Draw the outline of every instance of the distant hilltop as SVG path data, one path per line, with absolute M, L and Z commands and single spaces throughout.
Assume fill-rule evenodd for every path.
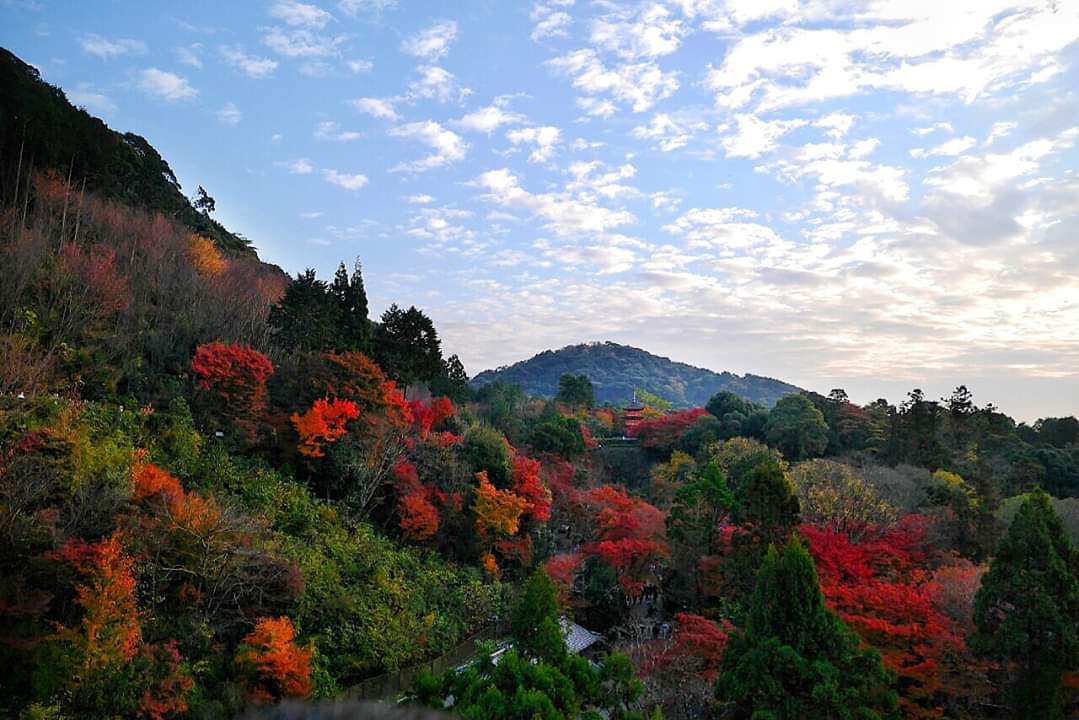
M 642 349 L 610 342 L 569 345 L 558 350 L 548 350 L 515 364 L 481 372 L 470 381 L 475 388 L 494 382 L 519 385 L 526 394 L 551 398 L 558 392 L 559 378 L 566 373 L 587 375 L 594 385 L 597 403 L 623 404 L 632 401 L 634 389 L 644 389 L 679 407 L 703 406 L 714 393 L 726 390 L 752 401 L 771 406 L 783 395 L 802 391 L 800 387 L 775 379 L 751 374 L 739 375 L 725 371 L 719 373 L 652 354 Z

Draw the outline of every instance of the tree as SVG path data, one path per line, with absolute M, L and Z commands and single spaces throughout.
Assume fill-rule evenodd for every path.
M 896 717 L 896 697 L 889 687 L 892 680 L 875 651 L 861 648 L 858 637 L 824 604 L 812 558 L 798 539 L 792 537 L 782 552 L 771 546 L 758 574 L 744 630 L 733 637 L 727 647 L 716 687 L 717 697 L 731 705 L 733 717 L 740 719 L 801 720 L 808 718 L 860 718 L 867 720 Z
M 1012 677 L 1009 689 L 1012 716 L 1016 718 L 1036 717 L 1051 720 L 1064 717 L 1060 692 L 1063 672 L 1074 668 L 1079 660 L 1079 580 L 1076 576 L 1079 556 L 1069 540 L 1047 494 L 1039 489 L 1034 491 L 1021 507 L 1000 545 L 975 599 L 974 619 L 977 629 L 970 643 L 976 652 L 1004 663 Z
M 499 490 L 490 483 L 485 472 L 481 471 L 477 475 L 477 484 L 473 509 L 476 516 L 476 530 L 482 537 L 515 535 L 518 531 L 520 518 L 527 505 L 526 501 L 509 491 Z
M 335 399 L 317 399 L 312 407 L 302 415 L 294 413 L 290 419 L 300 438 L 299 453 L 310 458 L 319 458 L 324 456 L 324 446 L 335 442 L 347 432 L 347 423 L 359 417 L 361 411 L 353 401 Z
M 250 697 L 257 704 L 265 704 L 288 697 L 306 697 L 312 690 L 310 659 L 311 651 L 295 645 L 295 630 L 289 617 L 274 618 L 261 618 L 250 633 L 244 639 L 236 657 L 236 662 L 250 677 Z
M 572 408 L 592 408 L 595 404 L 595 394 L 593 386 L 589 378 L 586 374 L 575 375 L 567 373 L 562 375 L 559 380 L 559 390 L 555 397 L 556 401 Z
M 213 197 L 209 195 L 203 186 L 199 185 L 197 189 L 197 195 L 192 201 L 192 207 L 208 216 L 216 211 L 216 203 Z
M 521 596 L 513 610 L 510 622 L 510 631 L 519 652 L 526 657 L 539 659 L 547 662 L 558 663 L 565 655 L 566 649 L 559 622 L 560 616 L 557 587 L 543 568 L 538 568 L 524 583 Z
M 789 394 L 780 399 L 770 413 L 765 428 L 765 434 L 769 444 L 779 449 L 789 461 L 797 461 L 819 456 L 828 446 L 828 428 L 823 415 L 808 398 L 800 394 Z
M 262 412 L 266 401 L 266 381 L 273 372 L 273 365 L 266 356 L 250 347 L 218 342 L 199 345 L 190 364 L 198 387 L 215 394 L 223 403 L 222 414 L 233 419 L 250 419 Z
M 445 395 L 453 401 L 459 403 L 466 402 L 472 398 L 472 391 L 469 385 L 469 379 L 462 362 L 455 353 L 445 360 L 441 371 L 437 377 L 431 382 L 430 387 L 432 393 L 438 395 Z
M 335 349 L 339 335 L 337 306 L 325 282 L 317 279 L 315 270 L 309 268 L 295 278 L 288 286 L 283 297 L 271 310 L 268 321 L 270 326 L 275 330 L 274 340 L 289 352 L 319 352 Z
M 476 424 L 469 428 L 464 437 L 463 454 L 473 473 L 486 472 L 488 479 L 498 488 L 508 488 L 511 482 L 512 472 L 511 451 L 507 440 L 499 431 L 489 426 Z
M 385 373 L 404 387 L 416 382 L 431 382 L 441 373 L 443 366 L 440 340 L 430 318 L 414 306 L 404 311 L 394 303 L 382 315 L 381 322 L 375 333 L 375 357 Z
M 792 484 L 800 502 L 801 518 L 804 522 L 827 526 L 834 532 L 857 536 L 871 527 L 893 521 L 897 515 L 897 510 L 877 493 L 853 467 L 825 459 L 817 459 L 797 464 L 791 471 Z
M 335 349 L 357 351 L 367 354 L 371 352 L 372 338 L 371 323 L 368 317 L 368 302 L 365 289 L 360 261 L 356 260 L 350 277 L 344 263 L 340 264 L 329 290 L 337 302 L 339 312 L 338 327 L 341 339 Z

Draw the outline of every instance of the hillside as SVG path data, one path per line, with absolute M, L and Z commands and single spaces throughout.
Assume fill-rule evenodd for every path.
M 640 388 L 653 393 L 680 407 L 703 406 L 715 392 L 727 390 L 749 400 L 771 406 L 783 395 L 802 390 L 796 386 L 771 378 L 749 374 L 742 376 L 728 372 L 718 373 L 652 354 L 644 350 L 611 342 L 570 345 L 555 351 L 546 351 L 513 365 L 479 373 L 470 381 L 474 388 L 494 382 L 519 385 L 527 394 L 548 397 L 557 394 L 559 379 L 564 373 L 587 374 L 595 388 L 597 401 L 601 403 L 623 403 L 632 399 L 634 390 Z
M 38 71 L 4 48 L 0 48 L 0 201 L 18 205 L 14 197 L 19 177 L 25 178 L 29 169 L 52 169 L 64 174 L 70 173 L 74 185 L 84 180 L 87 191 L 134 208 L 159 212 L 182 223 L 199 235 L 212 238 L 222 250 L 232 254 L 248 254 L 253 252 L 249 242 L 192 206 L 168 164 L 145 138 L 132 133 L 120 133 L 111 129 L 102 121 L 70 103 L 62 90 L 43 81 Z

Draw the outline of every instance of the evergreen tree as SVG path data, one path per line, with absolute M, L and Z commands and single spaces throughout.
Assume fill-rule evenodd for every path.
M 352 350 L 370 354 L 371 350 L 371 323 L 368 317 L 368 303 L 362 275 L 362 266 L 357 258 L 350 276 L 344 264 L 340 264 L 336 272 L 334 281 L 329 289 L 337 302 L 339 315 L 338 322 L 339 334 L 335 349 L 340 350 Z
M 382 315 L 380 325 L 375 334 L 375 353 L 377 362 L 387 375 L 398 382 L 403 387 L 415 382 L 432 382 L 444 368 L 440 341 L 431 319 L 420 310 L 413 306 L 404 311 L 394 303 Z
M 522 595 L 517 604 L 511 617 L 510 629 L 516 647 L 522 655 L 543 660 L 547 662 L 558 663 L 565 655 L 566 651 L 559 621 L 560 615 L 557 597 L 557 589 L 547 573 L 542 568 L 534 572 L 524 584 Z
M 752 533 L 770 543 L 782 545 L 800 520 L 799 501 L 783 467 L 776 459 L 769 458 L 757 464 L 746 473 L 737 492 L 734 519 L 739 525 L 748 526 Z
M 326 283 L 317 279 L 315 270 L 310 268 L 298 275 L 288 286 L 284 295 L 277 305 L 272 308 L 269 317 L 269 323 L 275 330 L 275 340 L 279 346 L 290 352 L 318 352 L 333 349 L 339 332 L 337 309 Z
M 559 390 L 554 400 L 574 408 L 590 408 L 595 406 L 595 395 L 594 388 L 589 378 L 586 374 L 575 375 L 567 373 L 561 376 L 559 382 Z
M 787 459 L 793 462 L 819 456 L 824 452 L 828 444 L 828 427 L 822 413 L 808 398 L 800 394 L 789 394 L 780 399 L 770 413 L 765 428 L 765 433 L 769 444 L 779 449 Z
M 469 379 L 462 362 L 455 353 L 444 361 L 442 370 L 436 378 L 432 381 L 430 389 L 434 395 L 442 395 L 448 397 L 456 403 L 461 404 L 472 399 L 473 393 L 469 385 Z
M 1010 701 L 1013 717 L 1052 720 L 1064 717 L 1060 694 L 1063 672 L 1074 668 L 1079 660 L 1079 582 L 1075 574 L 1079 556 L 1069 540 L 1047 494 L 1039 488 L 1024 502 L 1005 536 L 976 596 L 974 618 L 977 629 L 970 644 L 976 652 L 1004 663 L 1012 676 L 1010 684 Z
M 895 693 L 890 690 L 891 674 L 883 668 L 878 652 L 861 648 L 859 638 L 834 613 L 825 607 L 812 557 L 797 538 L 792 538 L 781 553 L 771 546 L 759 572 L 744 631 L 733 638 L 724 655 L 723 670 L 716 683 L 717 698 L 730 704 L 733 718 L 759 720 L 853 719 L 872 720 L 897 717 Z

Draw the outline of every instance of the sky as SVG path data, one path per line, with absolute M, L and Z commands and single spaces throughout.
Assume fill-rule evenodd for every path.
M 0 41 L 110 127 L 142 134 L 164 155 L 190 196 L 201 183 L 217 201 L 217 219 L 254 242 L 262 258 L 294 273 L 311 266 L 328 279 L 339 262 L 361 260 L 374 315 L 393 302 L 421 307 L 434 319 L 447 354 L 458 353 L 471 374 L 572 343 L 610 339 L 711 369 L 773 376 L 822 393 L 841 386 L 859 403 L 885 397 L 897 403 L 913 387 L 939 398 L 959 384 L 1023 420 L 1079 412 L 1079 0 L 709 0 L 473 2 L 362 0 L 129 3 L 0 0 Z

